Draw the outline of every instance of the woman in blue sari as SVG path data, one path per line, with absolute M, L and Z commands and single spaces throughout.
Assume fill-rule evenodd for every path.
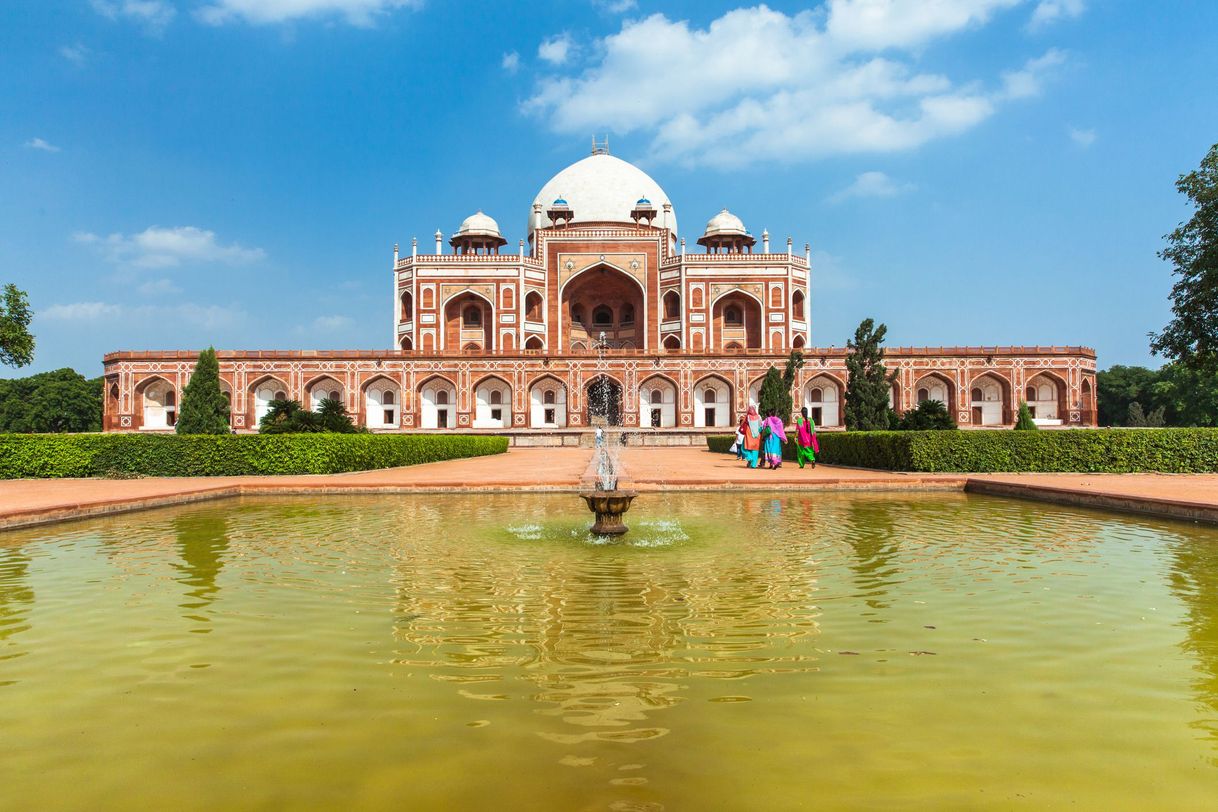
M 764 450 L 766 461 L 772 471 L 782 466 L 782 444 L 785 439 L 785 427 L 781 419 L 771 411 L 763 423 L 763 427 L 768 430 L 765 437 Z

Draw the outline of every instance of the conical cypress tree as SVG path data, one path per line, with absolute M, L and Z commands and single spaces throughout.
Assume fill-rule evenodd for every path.
M 863 431 L 887 430 L 889 426 L 888 405 L 890 389 L 893 377 L 889 375 L 883 363 L 883 343 L 887 328 L 883 323 L 876 327 L 873 320 L 869 318 L 861 322 L 852 341 L 847 344 L 848 352 L 846 363 L 848 378 L 845 408 L 845 422 L 848 430 Z
M 789 391 L 783 384 L 782 374 L 772 365 L 768 370 L 760 388 L 758 396 L 758 408 L 763 418 L 772 413 L 778 415 L 784 422 L 790 419 L 791 397 Z
M 177 434 L 226 434 L 230 432 L 229 419 L 230 411 L 228 402 L 224 397 L 219 384 L 219 365 L 214 348 L 209 348 L 201 353 L 193 374 L 183 392 L 179 417 L 176 426 Z
M 1030 409 L 1025 401 L 1021 400 L 1017 419 L 1014 430 L 1037 430 L 1038 426 L 1034 422 Z

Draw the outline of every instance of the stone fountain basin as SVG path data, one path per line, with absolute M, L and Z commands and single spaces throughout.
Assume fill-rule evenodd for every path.
M 629 510 L 632 501 L 639 494 L 632 490 L 617 490 L 605 491 L 595 490 L 578 493 L 584 499 L 590 511 L 595 512 L 596 520 L 591 528 L 591 532 L 598 535 L 622 535 L 629 529 L 624 525 L 622 515 Z

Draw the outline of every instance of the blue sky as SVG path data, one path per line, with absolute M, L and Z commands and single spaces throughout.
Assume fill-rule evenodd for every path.
M 430 246 L 437 227 L 449 235 L 476 208 L 493 215 L 514 247 L 534 195 L 551 175 L 586 154 L 593 133 L 608 133 L 614 154 L 641 165 L 667 190 L 691 245 L 706 219 L 726 205 L 754 231 L 814 248 L 813 339 L 818 346 L 842 345 L 862 317 L 887 322 L 891 344 L 1085 344 L 1097 348 L 1101 364 L 1152 363 L 1145 334 L 1167 322 L 1170 269 L 1155 256 L 1165 234 L 1190 213 L 1172 185 L 1218 140 L 1218 3 L 1073 0 L 847 0 L 811 3 L 488 2 L 381 0 L 8 0 L 0 11 L 0 279 L 27 289 L 36 312 L 36 371 L 68 366 L 97 375 L 104 352 L 119 349 L 389 348 L 391 339 L 392 244 Z

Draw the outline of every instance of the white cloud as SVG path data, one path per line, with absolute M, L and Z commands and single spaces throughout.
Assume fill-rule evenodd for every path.
M 1053 69 L 1063 64 L 1066 60 L 1065 54 L 1057 49 L 1051 49 L 1042 56 L 1028 61 L 1020 70 L 1005 72 L 1003 76 L 1003 94 L 1008 99 L 1020 99 L 1038 96 L 1042 91 L 1044 82 Z
M 78 66 L 83 65 L 86 61 L 91 51 L 84 45 L 78 43 L 73 45 L 67 45 L 61 46 L 58 50 L 59 55 L 66 60 Z
M 1024 0 L 829 0 L 826 33 L 836 42 L 865 49 L 881 50 L 886 48 L 919 46 L 937 37 L 986 24 L 994 13 L 1017 5 Z
M 767 159 L 788 163 L 836 154 L 889 152 L 914 148 L 933 140 L 963 133 L 993 115 L 1002 103 L 1036 94 L 1050 69 L 1064 61 L 1064 54 L 1054 50 L 988 83 L 918 70 L 916 58 L 888 50 L 923 48 L 939 38 L 984 24 L 999 11 L 1022 0 L 831 0 L 826 9 L 788 15 L 764 6 L 730 11 L 701 29 L 659 14 L 623 23 L 621 29 L 588 49 L 599 61 L 576 76 L 541 79 L 522 110 L 544 118 L 557 132 L 573 134 L 607 129 L 622 134 L 638 131 L 651 135 L 651 158 L 695 165 L 738 166 Z
M 353 322 L 349 317 L 338 315 L 329 315 L 315 318 L 312 323 L 312 327 L 316 330 L 329 331 L 336 331 L 349 325 Z
M 516 73 L 519 67 L 520 59 L 518 52 L 513 51 L 503 55 L 502 62 L 502 68 L 509 73 Z
M 147 281 L 139 285 L 137 289 L 141 294 L 148 295 L 156 295 L 171 294 L 181 292 L 181 289 L 169 279 L 165 278 Z
M 1085 0 L 1041 0 L 1036 7 L 1029 23 L 1030 28 L 1037 29 L 1059 21 L 1076 18 L 1082 15 L 1086 6 Z
M 538 56 L 553 65 L 560 65 L 566 63 L 570 54 L 572 42 L 569 34 L 563 33 L 542 42 L 538 49 Z
M 67 304 L 56 304 L 48 307 L 39 314 L 43 318 L 60 321 L 88 321 L 106 318 L 117 318 L 123 310 L 119 305 L 100 302 L 79 302 Z
M 61 148 L 48 142 L 41 138 L 37 137 L 25 142 L 24 146 L 31 149 L 53 153 L 61 152 Z
M 222 245 L 217 240 L 215 232 L 191 226 L 167 228 L 152 226 L 137 234 L 127 235 L 116 233 L 104 237 L 91 233 L 77 233 L 73 238 L 76 242 L 94 246 L 110 261 L 118 265 L 149 269 L 175 267 L 185 263 L 216 263 L 236 265 L 258 261 L 266 255 L 261 248 L 246 248 L 238 244 Z
M 1093 129 L 1082 129 L 1071 126 L 1067 128 L 1069 136 L 1074 143 L 1085 149 L 1090 147 L 1097 140 L 1097 132 Z
M 73 322 L 122 321 L 126 323 L 151 325 L 182 324 L 212 329 L 230 326 L 245 320 L 246 314 L 242 309 L 215 305 L 180 304 L 176 305 L 148 305 L 132 306 L 116 303 L 93 301 L 51 305 L 38 314 L 39 318 L 57 321 Z
M 612 14 L 620 14 L 637 8 L 637 0 L 594 0 L 595 5 Z
M 868 171 L 858 175 L 852 183 L 829 198 L 830 202 L 836 203 L 853 198 L 891 198 L 912 191 L 917 187 L 911 184 L 896 182 L 885 173 L 878 171 Z
M 176 8 L 163 0 L 90 0 L 90 4 L 96 12 L 112 20 L 123 20 L 133 22 L 143 27 L 149 34 L 160 35 L 172 20 L 176 13 Z
M 196 15 L 204 24 L 219 25 L 239 21 L 255 24 L 275 24 L 310 18 L 338 17 L 355 26 L 366 27 L 374 25 L 377 17 L 398 9 L 419 7 L 421 0 L 213 0 L 209 4 L 201 7 L 196 11 Z

